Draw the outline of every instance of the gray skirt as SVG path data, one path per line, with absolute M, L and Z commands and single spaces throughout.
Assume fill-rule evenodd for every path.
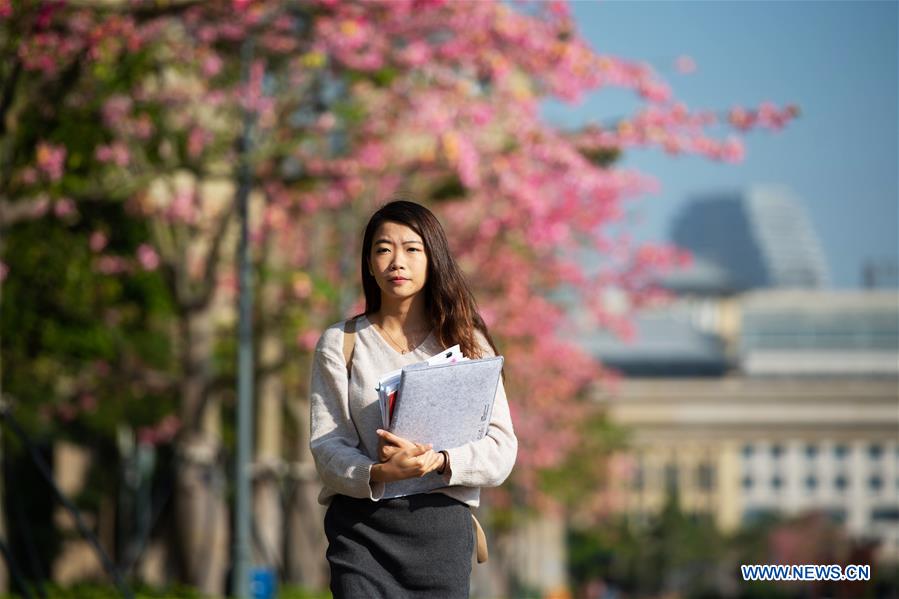
M 331 575 L 330 589 L 335 599 L 379 598 L 448 598 L 468 598 L 474 540 L 470 508 L 464 504 L 441 493 L 430 493 L 379 501 L 351 498 L 340 495 L 334 496 L 325 516 L 325 532 L 329 542 L 327 554 Z

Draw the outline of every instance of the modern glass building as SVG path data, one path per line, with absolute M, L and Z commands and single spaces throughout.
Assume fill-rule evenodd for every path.
M 724 274 L 718 278 L 733 292 L 762 288 L 827 288 L 830 284 L 830 273 L 821 245 L 814 228 L 801 202 L 785 185 L 752 186 L 747 191 L 714 193 L 696 197 L 675 219 L 670 230 L 673 243 L 691 251 L 704 269 L 715 268 Z M 671 281 L 676 286 L 678 278 Z

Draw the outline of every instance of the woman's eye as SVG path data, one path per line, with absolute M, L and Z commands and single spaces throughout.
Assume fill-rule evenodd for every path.
M 380 248 L 376 249 L 376 254 L 380 254 L 390 251 L 386 248 Z

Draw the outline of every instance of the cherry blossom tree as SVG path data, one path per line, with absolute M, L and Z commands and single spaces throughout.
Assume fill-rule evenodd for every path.
M 145 235 L 122 251 L 106 242 L 117 233 L 101 221 L 86 235 L 97 274 L 117 279 L 150 272 L 164 283 L 172 303 L 172 380 L 177 412 L 145 430 L 146 439 L 163 441 L 177 428 L 177 516 L 184 579 L 208 592 L 222 592 L 228 547 L 220 410 L 230 406 L 234 343 L 234 197 L 240 161 L 247 160 L 252 172 L 251 223 L 257 282 L 257 407 L 259 411 L 257 501 L 271 507 L 259 518 L 266 551 L 282 562 L 282 523 L 308 523 L 290 533 L 299 546 L 320 543 L 309 530 L 315 487 L 307 450 L 305 384 L 312 347 L 324 326 L 359 310 L 358 257 L 361 228 L 374 207 L 398 193 L 431 205 L 443 220 L 460 261 L 473 282 L 482 312 L 507 359 L 507 383 L 520 444 L 518 467 L 506 489 L 490 496 L 493 504 L 550 504 L 539 473 L 559 467 L 580 445 L 581 423 L 590 417 L 588 390 L 612 375 L 570 342 L 573 325 L 551 294 L 562 286 L 571 289 L 602 325 L 627 335 L 628 319 L 607 311 L 602 292 L 614 286 L 636 306 L 661 298 L 653 280 L 661 270 L 686 262 L 686 255 L 664 245 L 635 246 L 614 231 L 626 204 L 657 185 L 650 176 L 616 167 L 616 155 L 636 146 L 730 162 L 743 158 L 742 134 L 753 128 L 778 130 L 798 114 L 794 107 L 735 108 L 727 114 L 691 109 L 675 99 L 667 83 L 646 64 L 600 54 L 580 38 L 565 2 L 522 4 L 404 0 L 388 2 L 194 1 L 109 3 L 0 0 L 1 42 L 11 61 L 0 68 L 0 234 L 28 219 L 56 218 L 75 223 L 86 205 L 113 202 L 145 227 Z M 631 89 L 642 105 L 635 114 L 610 125 L 563 132 L 540 119 L 539 103 L 550 97 L 572 102 L 609 87 Z M 274 517 L 278 479 L 294 480 L 293 511 Z M 604 269 L 587 273 L 573 256 L 586 246 L 606 256 Z M 321 568 L 296 559 L 292 576 L 316 584 Z M 734 133 L 720 140 L 708 132 L 723 123 Z M 279 425 L 284 411 L 294 416 L 293 434 Z M 252 121 L 251 136 L 241 137 L 246 115 Z M 2 267 L 1 276 L 29 278 Z M 202 546 L 208 561 L 193 560 Z M 240 55 L 252 41 L 252 59 Z

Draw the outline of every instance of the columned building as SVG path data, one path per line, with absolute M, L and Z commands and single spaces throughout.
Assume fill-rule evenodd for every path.
M 824 511 L 856 537 L 879 540 L 883 557 L 899 557 L 899 413 L 896 380 L 810 380 L 802 378 L 749 379 L 741 376 L 712 379 L 632 379 L 623 381 L 614 395 L 603 394 L 597 399 L 605 405 L 612 420 L 632 431 L 630 479 L 619 481 L 626 511 L 638 519 L 661 509 L 669 494 L 676 491 L 683 509 L 689 513 L 709 515 L 727 532 L 767 515 L 791 516 L 810 511 Z
M 638 339 L 631 345 L 606 339 L 584 344 L 600 358 L 622 370 L 625 377 L 613 395 L 601 392 L 598 396 L 613 421 L 631 431 L 632 444 L 627 455 L 630 477 L 619 482 L 624 509 L 636 519 L 660 510 L 669 494 L 676 490 L 683 510 L 712 517 L 723 530 L 733 530 L 767 515 L 791 516 L 810 511 L 825 512 L 856 538 L 879 541 L 881 558 L 899 560 L 899 294 L 888 292 L 839 292 L 795 290 L 763 290 L 717 298 L 681 298 L 671 305 L 642 312 L 638 320 Z

